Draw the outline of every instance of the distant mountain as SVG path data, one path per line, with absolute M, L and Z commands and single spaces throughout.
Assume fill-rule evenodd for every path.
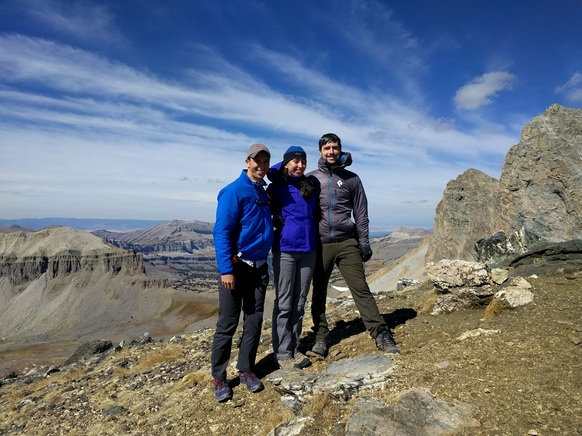
M 400 257 L 419 246 L 424 238 L 432 234 L 432 230 L 428 230 L 421 228 L 413 228 L 401 227 L 394 230 L 390 235 L 378 238 L 371 239 L 371 244 L 374 254 L 372 259 L 378 260 L 383 264 Z
M 149 228 L 125 232 L 115 232 L 100 230 L 91 232 L 108 243 L 120 248 L 134 251 L 143 255 L 147 274 L 151 276 L 164 277 L 168 279 L 173 287 L 205 292 L 215 287 L 217 275 L 213 237 L 213 224 L 199 221 L 192 221 L 172 220 Z
M 214 251 L 213 236 L 213 224 L 199 221 L 192 221 L 172 220 L 147 228 L 120 233 L 103 230 L 97 230 L 92 233 L 121 248 L 134 250 L 146 254 L 153 253 L 171 255 L 179 255 L 199 253 L 203 250 L 209 248 Z
M 162 223 L 167 222 L 167 220 L 147 220 L 125 219 L 103 219 L 81 218 L 48 217 L 50 218 L 30 218 L 10 219 L 0 219 L 0 228 L 11 226 L 20 226 L 26 229 L 37 230 L 48 227 L 58 226 L 69 227 L 78 230 L 86 230 L 91 231 L 104 229 L 105 230 L 123 232 L 153 227 Z
M 94 333 L 115 326 L 120 329 L 129 329 L 129 324 L 144 322 L 156 317 L 173 304 L 173 292 L 169 290 L 167 279 L 146 277 L 142 256 L 133 252 L 113 247 L 90 233 L 65 227 L 55 227 L 28 233 L 0 233 L 0 338 L 17 343 L 33 340 L 41 341 L 71 338 Z
M 0 233 L 6 233 L 25 232 L 30 232 L 35 230 L 28 228 L 27 228 L 17 225 L 6 225 L 8 226 L 4 226 L 0 227 Z

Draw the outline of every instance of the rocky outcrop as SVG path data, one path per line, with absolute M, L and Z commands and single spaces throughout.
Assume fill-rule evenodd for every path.
M 102 238 L 107 242 L 123 249 L 136 251 L 145 255 L 155 254 L 160 255 L 172 255 L 199 254 L 209 250 L 213 252 L 214 248 L 213 237 L 213 224 L 197 221 L 188 221 L 175 220 L 163 223 L 151 228 L 133 231 L 125 233 L 110 232 L 101 230 L 92 233 Z
M 80 232 L 64 227 L 56 227 L 35 232 L 17 232 L 6 234 L 0 234 L 0 278 L 7 278 L 10 283 L 15 286 L 25 285 L 45 275 L 48 280 L 53 279 L 84 271 L 96 271 L 106 274 L 115 275 L 121 272 L 128 274 L 144 274 L 143 258 L 134 252 L 119 249 L 105 244 L 98 238 L 86 232 Z
M 437 261 L 443 259 L 479 260 L 491 263 L 506 262 L 508 258 L 527 252 L 541 242 L 559 242 L 582 238 L 582 123 L 582 110 L 566 108 L 558 105 L 552 105 L 546 111 L 524 127 L 520 143 L 512 147 L 507 154 L 499 181 L 475 169 L 470 169 L 448 184 L 436 211 L 434 223 L 434 236 L 427 255 L 427 261 Z
M 84 271 L 96 271 L 106 274 L 116 275 L 121 272 L 128 274 L 144 274 L 143 258 L 133 252 L 106 252 L 82 253 L 76 250 L 64 250 L 52 256 L 42 255 L 19 257 L 13 254 L 0 255 L 0 277 L 7 277 L 10 283 L 16 286 L 24 285 L 44 275 L 49 279 L 53 279 Z
M 107 243 L 126 250 L 132 250 L 143 255 L 147 274 L 166 277 L 170 282 L 172 287 L 176 289 L 186 289 L 198 292 L 206 292 L 215 288 L 216 284 L 216 266 L 213 236 L 213 224 L 199 221 L 189 221 L 173 220 L 150 228 L 123 233 L 100 230 L 92 233 L 100 237 Z
M 24 341 L 34 338 L 49 337 L 73 337 L 95 331 L 107 326 L 150 317 L 172 303 L 163 290 L 169 285 L 166 279 L 146 277 L 142 256 L 132 251 L 123 250 L 107 244 L 92 234 L 63 227 L 55 227 L 33 232 L 19 232 L 0 234 L 0 338 Z
M 508 276 L 507 271 L 499 268 L 491 269 L 484 263 L 459 260 L 449 260 L 445 259 L 435 263 L 431 262 L 426 265 L 430 281 L 434 286 L 434 291 L 438 295 L 430 314 L 435 315 L 450 313 L 460 309 L 466 309 L 487 306 L 485 314 L 491 315 L 508 308 L 515 308 L 533 302 L 533 295 L 530 291 L 531 286 L 524 278 L 516 276 L 507 284 Z
M 476 241 L 495 232 L 498 228 L 499 208 L 497 197 L 499 184 L 497 180 L 476 169 L 469 169 L 456 179 L 449 182 L 446 187 L 442 199 L 438 205 L 435 214 L 433 236 L 427 255 L 428 261 L 437 261 L 443 259 L 452 259 L 475 260 L 474 254 Z

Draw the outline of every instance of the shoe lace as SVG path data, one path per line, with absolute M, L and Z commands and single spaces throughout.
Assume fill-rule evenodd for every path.
M 238 374 L 242 375 L 245 379 L 245 380 L 253 382 L 257 380 L 258 380 L 254 373 L 250 372 L 245 372 L 243 371 Z
M 383 346 L 395 346 L 395 343 L 391 336 L 391 335 L 386 332 L 384 332 L 379 335 L 379 341 L 377 342 Z
M 217 390 L 223 390 L 226 386 L 226 381 L 222 380 L 216 380 L 215 378 L 214 383 L 216 391 Z

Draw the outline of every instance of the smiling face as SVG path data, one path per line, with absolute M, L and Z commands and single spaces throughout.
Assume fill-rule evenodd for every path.
M 258 182 L 262 180 L 265 176 L 270 166 L 270 155 L 262 150 L 253 158 L 250 157 L 245 161 L 248 169 L 247 174 L 253 181 Z
M 298 159 L 293 159 L 288 162 L 285 166 L 285 170 L 286 169 L 288 174 L 295 177 L 299 177 L 303 175 L 305 171 L 306 167 L 306 160 L 304 159 L 296 158 Z
M 327 164 L 332 166 L 339 164 L 339 162 L 341 151 L 341 146 L 336 142 L 329 142 L 321 146 L 320 152 L 321 156 Z

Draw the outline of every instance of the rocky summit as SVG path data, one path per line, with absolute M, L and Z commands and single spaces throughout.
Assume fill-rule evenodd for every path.
M 441 201 L 437 207 L 434 222 L 434 236 L 427 255 L 428 262 L 444 259 L 478 260 L 494 263 L 502 262 L 515 255 L 519 255 L 543 244 L 582 239 L 582 134 L 582 110 L 567 108 L 554 104 L 524 127 L 520 143 L 512 147 L 506 155 L 500 179 L 495 179 L 475 169 L 469 169 L 447 185 Z
M 331 329 L 329 354 L 325 360 L 314 360 L 308 369 L 279 369 L 273 356 L 270 321 L 265 321 L 258 353 L 257 374 L 265 385 L 264 391 L 252 394 L 240 384 L 233 362 L 228 368 L 229 384 L 234 390 L 233 399 L 223 404 L 215 401 L 210 373 L 210 351 L 214 329 L 202 329 L 165 340 L 153 338 L 147 333 L 115 344 L 105 338 L 84 344 L 68 357 L 46 366 L 37 362 L 0 377 L 0 434 L 11 435 L 152 435 L 391 435 L 400 436 L 427 435 L 579 435 L 582 431 L 582 386 L 581 369 L 582 319 L 581 273 L 545 272 L 544 276 L 528 276 L 530 299 L 517 307 L 498 306 L 488 311 L 485 306 L 433 312 L 441 290 L 472 285 L 486 286 L 492 282 L 487 270 L 462 263 L 459 275 L 443 277 L 441 269 L 432 275 L 439 292 L 429 283 L 376 293 L 379 309 L 393 331 L 400 353 L 394 356 L 381 353 L 365 330 L 352 298 L 346 295 L 328 300 L 328 313 Z M 310 316 L 306 317 L 301 348 L 305 351 L 313 344 Z M 495 282 L 518 280 L 514 270 L 494 274 Z M 232 352 L 236 359 L 236 340 Z
M 582 274 L 580 222 L 581 111 L 554 105 L 524 128 L 521 142 L 509 150 L 500 181 L 472 169 L 448 184 L 436 213 L 434 237 L 421 231 L 400 229 L 391 237 L 373 242 L 377 269 L 365 264 L 372 291 L 400 352 L 388 355 L 379 351 L 360 319 L 352 297 L 341 288 L 328 295 L 327 314 L 331 329 L 328 355 L 302 370 L 279 368 L 272 352 L 270 312 L 266 310 L 256 370 L 266 389 L 252 394 L 241 383 L 234 364 L 241 331 L 236 332 L 227 380 L 234 393 L 232 400 L 218 404 L 213 393 L 210 364 L 213 328 L 186 329 L 194 316 L 210 319 L 217 301 L 192 300 L 166 286 L 163 276 L 147 277 L 142 254 L 112 246 L 91 234 L 78 235 L 69 229 L 48 229 L 38 232 L 15 231 L 0 236 L 0 333 L 6 337 L 0 341 L 0 435 L 152 435 L 428 435 L 582 435 Z M 193 242 L 193 228 L 180 221 L 158 228 L 147 246 L 162 247 L 166 253 L 207 249 Z M 64 353 L 63 342 L 48 342 L 63 333 L 81 332 L 90 325 L 100 334 Z M 18 361 L 6 346 L 32 334 L 47 340 L 21 350 Z M 314 343 L 308 303 L 300 349 L 305 354 Z M 159 324 L 176 328 L 175 337 L 159 337 L 147 327 Z M 398 257 L 388 255 L 403 239 L 409 246 Z M 110 326 L 125 335 L 121 341 L 110 338 Z M 138 244 L 128 236 L 120 236 L 117 244 Z M 179 243 L 162 236 L 175 230 Z M 149 280 L 164 282 L 156 291 Z M 140 322 L 127 322 L 134 315 Z M 272 288 L 266 300 L 272 303 Z

